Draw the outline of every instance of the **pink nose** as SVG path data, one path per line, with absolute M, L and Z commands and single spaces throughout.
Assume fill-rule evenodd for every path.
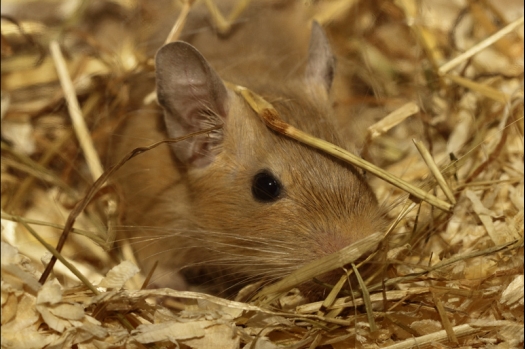
M 320 257 L 334 253 L 349 245 L 355 241 L 350 234 L 346 234 L 339 232 L 330 231 L 317 234 L 314 242 L 315 246 L 312 246 L 312 250 L 317 257 Z

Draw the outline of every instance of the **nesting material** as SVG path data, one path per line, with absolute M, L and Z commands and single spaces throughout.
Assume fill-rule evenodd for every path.
M 153 54 L 164 42 L 176 39 L 184 28 L 186 15 L 199 1 L 131 2 L 118 0 L 105 2 L 39 1 L 21 3 L 7 0 L 2 2 L 2 164 L 1 327 L 2 347 L 9 348 L 212 348 L 395 348 L 466 347 L 523 348 L 524 295 L 523 238 L 524 233 L 523 4 L 519 1 L 362 1 L 346 0 L 305 2 L 306 11 L 326 29 L 338 58 L 339 83 L 334 86 L 335 108 L 341 123 L 360 130 L 363 158 L 391 177 L 410 184 L 395 186 L 377 178 L 370 179 L 379 199 L 388 208 L 389 228 L 301 269 L 271 286 L 251 285 L 242 290 L 235 301 L 199 293 L 167 289 L 141 290 L 144 279 L 125 244 L 121 252 L 112 248 L 122 208 L 117 189 L 111 185 L 111 173 L 127 160 L 113 166 L 107 159 L 112 137 L 138 100 L 133 80 L 153 74 Z M 340 269 L 342 277 L 323 298 L 312 303 L 295 286 L 333 268 Z M 231 29 L 229 21 L 239 17 L 250 1 L 239 0 L 231 13 L 216 15 L 214 24 L 224 33 Z M 360 275 L 360 265 L 373 262 L 374 275 Z M 154 103 L 153 90 L 140 93 L 142 104 Z M 141 148 L 127 156 L 147 156 L 148 148 Z M 50 275 L 43 272 L 54 258 L 59 258 Z M 358 288 L 346 288 L 350 275 L 358 281 Z M 285 8 L 288 0 L 271 0 L 272 5 Z

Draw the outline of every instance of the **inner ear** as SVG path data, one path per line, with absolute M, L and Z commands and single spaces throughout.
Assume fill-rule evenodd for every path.
M 331 47 L 322 27 L 315 21 L 312 24 L 311 36 L 310 41 L 308 59 L 305 76 L 307 83 L 316 85 L 321 87 L 328 93 L 332 85 L 335 72 L 335 67 L 336 61 L 332 51 Z
M 174 42 L 161 47 L 156 56 L 156 72 L 157 96 L 159 103 L 164 109 L 164 118 L 169 138 L 175 138 L 223 123 L 227 117 L 228 111 L 228 92 L 222 80 L 196 48 L 185 42 Z M 172 148 L 179 160 L 184 164 L 189 164 L 200 167 L 208 165 L 216 155 L 213 151 L 222 141 L 222 132 L 217 132 L 211 137 L 205 136 L 193 137 L 186 141 L 173 144 Z

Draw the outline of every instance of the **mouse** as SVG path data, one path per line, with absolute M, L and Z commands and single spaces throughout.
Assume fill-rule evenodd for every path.
M 305 51 L 293 48 L 293 55 L 257 58 L 262 67 L 255 68 L 246 54 L 246 67 L 240 67 L 239 56 L 214 58 L 214 48 L 195 40 L 171 42 L 161 47 L 155 55 L 155 83 L 158 105 L 131 112 L 122 130 L 115 160 L 135 148 L 169 138 L 176 138 L 218 125 L 222 128 L 177 143 L 165 144 L 128 161 L 114 179 L 121 191 L 122 223 L 118 230 L 118 236 L 129 240 L 141 267 L 146 273 L 158 262 L 150 287 L 168 287 L 181 290 L 196 290 L 222 295 L 236 291 L 248 284 L 262 281 L 267 283 L 280 279 L 308 263 L 339 250 L 383 228 L 385 223 L 384 213 L 362 170 L 269 129 L 241 96 L 232 89 L 230 83 L 245 86 L 271 103 L 284 121 L 301 130 L 358 154 L 356 143 L 341 133 L 334 116 L 331 90 L 336 70 L 336 60 L 325 32 L 315 21 L 309 21 Z

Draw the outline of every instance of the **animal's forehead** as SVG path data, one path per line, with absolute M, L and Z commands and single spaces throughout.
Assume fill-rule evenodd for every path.
M 294 140 L 285 138 L 281 135 L 275 137 L 273 142 L 262 152 L 258 155 L 258 159 L 254 166 L 268 169 L 282 181 L 286 186 L 303 187 L 308 191 L 317 190 L 328 190 L 333 191 L 351 187 L 353 182 L 357 180 L 359 176 L 356 170 L 349 165 L 344 164 L 330 156 Z
M 285 83 L 276 85 L 269 85 L 253 86 L 252 91 L 259 95 L 277 111 L 281 120 L 297 128 L 314 136 L 330 141 L 338 142 L 333 136 L 337 133 L 331 100 L 327 99 L 325 94 L 316 94 L 309 91 L 303 81 L 299 80 L 291 80 Z M 236 94 L 233 104 L 237 112 L 234 111 L 233 117 L 241 115 L 253 119 L 257 119 L 260 123 L 251 125 L 259 128 L 262 123 L 259 116 L 257 116 L 240 95 Z
M 321 179 L 338 178 L 348 178 L 351 174 L 349 167 L 342 164 L 329 155 L 272 130 L 268 128 L 253 115 L 249 115 L 253 119 L 248 122 L 243 123 L 242 127 L 225 130 L 228 134 L 226 147 L 226 151 L 234 157 L 230 161 L 239 161 L 243 167 L 256 171 L 266 168 L 278 176 L 293 176 L 303 175 Z M 341 146 L 340 139 L 331 127 L 323 127 L 324 134 L 320 135 L 319 132 L 313 135 Z M 297 178 L 289 178 L 290 181 Z
M 230 114 L 231 119 L 226 122 L 227 143 L 225 147 L 229 149 L 234 161 L 240 161 L 244 167 L 249 169 L 253 172 L 264 168 L 268 169 L 288 183 L 295 182 L 303 178 L 310 181 L 324 181 L 331 185 L 340 186 L 338 182 L 351 180 L 356 177 L 355 171 L 350 171 L 348 166 L 343 165 L 332 157 L 268 128 L 261 119 L 240 96 L 236 95 Z M 282 120 L 295 128 L 349 150 L 335 125 L 333 113 L 330 101 L 305 92 L 303 85 L 296 84 L 291 86 L 268 90 L 264 86 L 256 92 L 274 107 Z

